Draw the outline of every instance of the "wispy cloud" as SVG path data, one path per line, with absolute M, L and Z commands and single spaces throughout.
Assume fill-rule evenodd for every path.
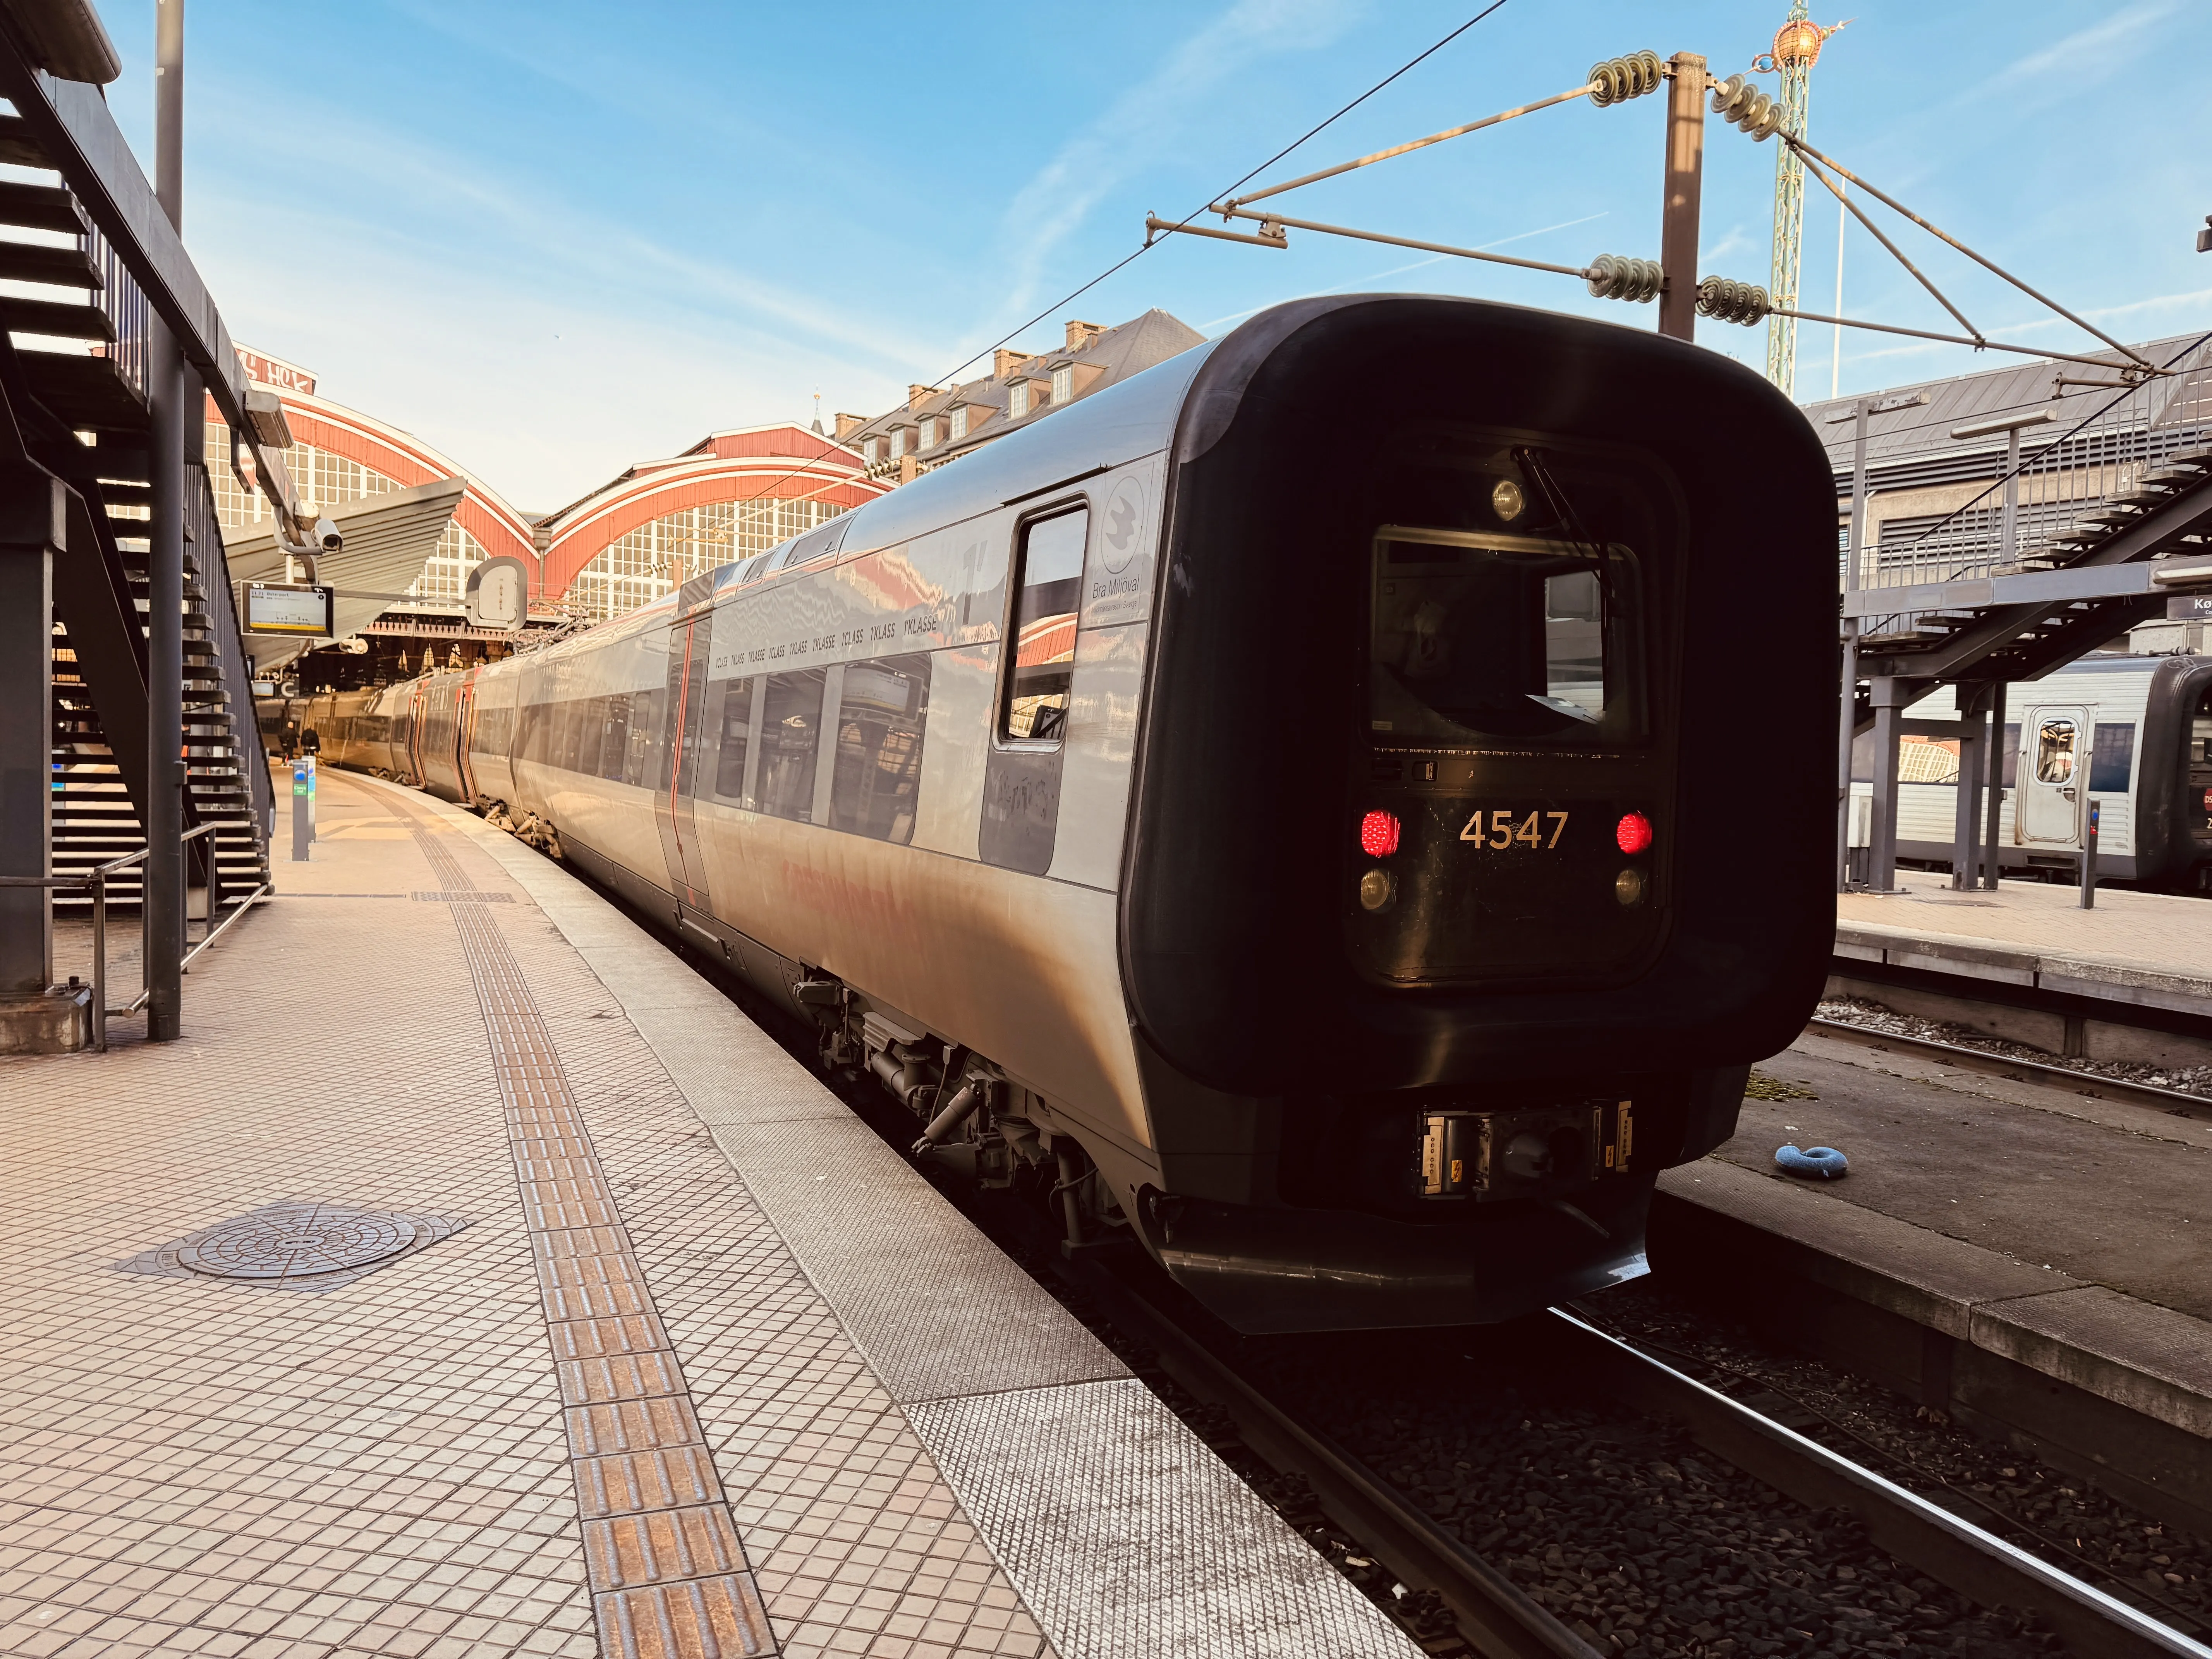
M 1100 200 L 1136 173 L 1170 151 L 1203 94 L 1271 53 L 1316 49 L 1339 38 L 1365 9 L 1364 0 L 1237 0 L 1237 3 L 1174 46 L 1151 75 L 1117 97 L 1097 119 L 1066 141 L 1014 196 L 1004 217 L 1004 238 L 1013 251 L 1013 277 L 998 309 L 1001 315 L 1034 309 L 1044 270 L 1063 243 L 1083 225 Z
M 2142 39 L 2150 29 L 2179 9 L 2173 0 L 2151 0 L 2150 3 L 2134 4 L 2045 46 L 2022 55 L 1979 82 L 1984 94 L 1996 94 L 2021 82 L 2063 71 L 2075 86 L 2083 79 L 2100 78 L 2129 64 L 2152 43 Z

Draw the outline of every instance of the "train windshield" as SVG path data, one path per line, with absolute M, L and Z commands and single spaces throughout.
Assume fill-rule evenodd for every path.
M 1376 738 L 1458 743 L 1473 737 L 1528 741 L 1617 743 L 1640 734 L 1632 650 L 1637 613 L 1637 564 L 1627 548 L 1385 525 L 1376 536 L 1370 611 L 1369 720 Z

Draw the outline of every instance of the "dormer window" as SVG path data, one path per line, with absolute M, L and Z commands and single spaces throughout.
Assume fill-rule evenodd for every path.
M 894 428 L 890 434 L 890 459 L 896 459 L 901 458 L 905 452 L 905 441 L 907 429 L 902 428 Z
M 919 422 L 917 431 L 917 451 L 925 450 L 933 447 L 936 441 L 936 422 L 934 417 L 925 416 Z
M 1018 379 L 1009 386 L 1009 419 L 1019 419 L 1030 413 L 1030 382 Z
M 964 439 L 968 432 L 970 417 L 969 405 L 961 404 L 951 410 L 951 439 L 956 441 Z
M 1073 366 L 1062 365 L 1053 369 L 1051 378 L 1051 401 L 1055 405 L 1064 404 L 1071 400 L 1073 396 Z

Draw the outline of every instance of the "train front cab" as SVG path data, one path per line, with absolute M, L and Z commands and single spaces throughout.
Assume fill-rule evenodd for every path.
M 1785 1047 L 1818 1000 L 1832 938 L 1826 733 L 1834 731 L 1832 490 L 1823 451 L 1796 409 L 1758 377 L 1719 355 L 1626 329 L 1480 302 L 1387 298 L 1286 306 L 1223 342 L 1193 383 L 1173 450 L 1171 512 L 1121 889 L 1119 950 L 1163 1175 L 1133 1212 L 1157 1253 L 1212 1308 L 1245 1331 L 1498 1320 L 1641 1271 L 1644 1216 L 1657 1170 L 1701 1155 L 1732 1133 L 1747 1064 Z M 1733 832 L 1748 787 L 1757 832 Z

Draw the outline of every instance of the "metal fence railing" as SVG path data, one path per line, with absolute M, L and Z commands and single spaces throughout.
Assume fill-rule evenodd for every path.
M 106 1024 L 110 1018 L 144 1012 L 152 993 L 144 988 L 131 1003 L 111 1010 L 106 999 L 106 883 L 117 873 L 147 859 L 151 848 L 142 848 L 81 873 L 42 877 L 0 877 L 0 887 L 88 890 L 92 899 L 93 952 L 90 1007 L 94 1050 L 106 1051 Z M 181 959 L 183 971 L 270 890 L 268 883 L 260 884 L 238 901 L 231 915 L 217 920 L 224 903 L 220 860 L 213 855 L 211 842 L 204 934 Z M 229 826 L 211 822 L 186 831 L 179 839 L 184 844 L 203 836 L 215 837 Z
M 2088 395 L 2060 402 L 2050 426 L 2021 431 L 2019 462 L 2011 466 L 2005 438 L 1998 434 L 1989 455 L 1986 487 L 1950 513 L 1885 522 L 1879 538 L 1860 553 L 1856 584 L 1851 583 L 1848 547 L 1842 550 L 1838 568 L 1845 586 L 1881 589 L 1982 578 L 2063 562 L 2082 550 L 2081 537 L 2099 532 L 2099 514 L 2126 498 L 2171 454 L 2203 447 L 2212 435 L 2212 337 L 2197 342 L 2166 367 L 2176 372 L 2127 388 L 2118 380 L 2091 384 Z M 1991 445 L 1989 436 L 1960 441 L 1961 453 L 1972 454 L 1969 444 Z

